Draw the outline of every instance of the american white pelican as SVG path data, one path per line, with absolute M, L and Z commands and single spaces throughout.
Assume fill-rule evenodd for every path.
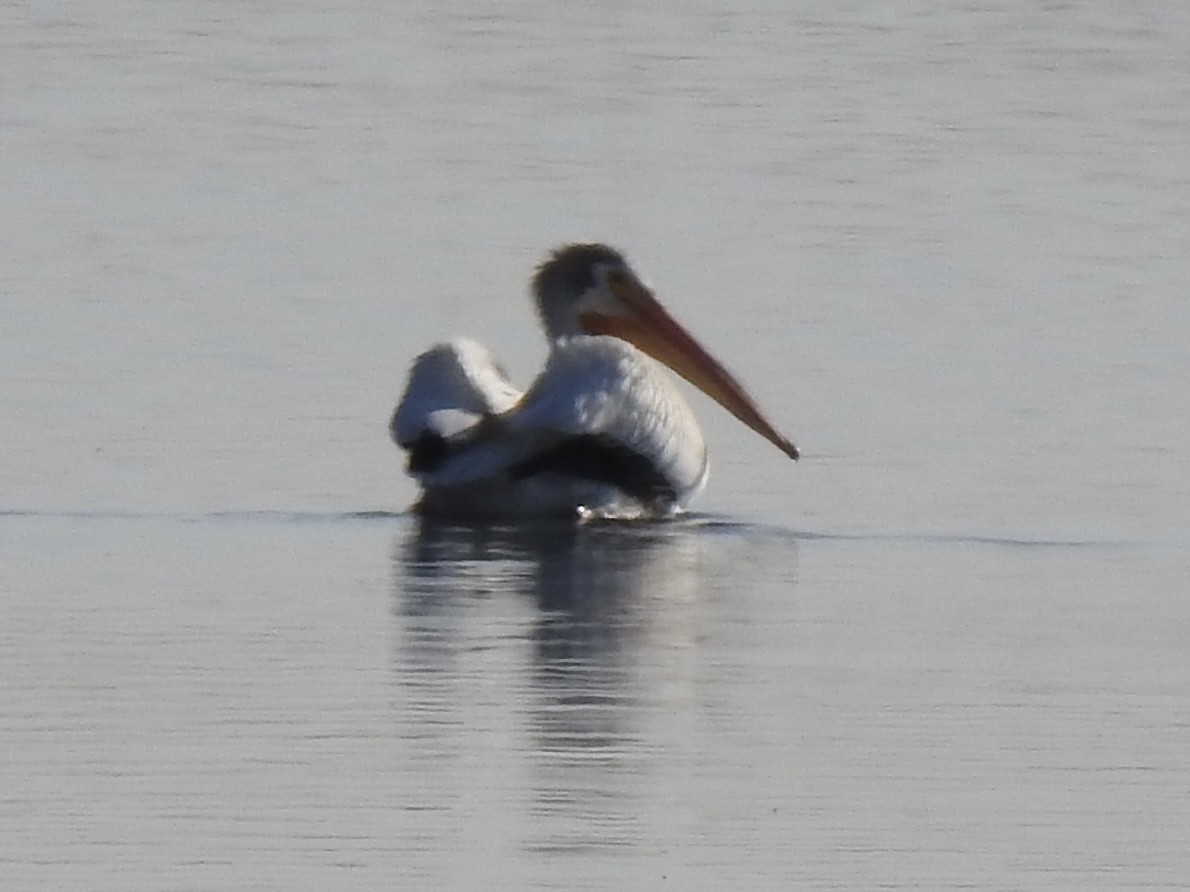
M 554 514 L 602 517 L 661 517 L 681 509 L 705 484 L 708 466 L 704 439 L 689 406 L 653 359 L 668 366 L 795 460 L 799 450 L 766 419 L 743 387 L 669 315 L 617 251 L 603 244 L 572 244 L 556 250 L 536 271 L 531 288 L 551 349 L 544 369 L 524 394 L 514 386 L 486 348 L 463 337 L 435 346 L 417 358 L 389 427 L 393 438 L 408 454 L 408 471 L 422 487 L 421 511 L 458 516 L 511 517 Z

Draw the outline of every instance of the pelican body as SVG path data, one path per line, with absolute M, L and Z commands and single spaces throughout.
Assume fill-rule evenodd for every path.
M 550 349 L 544 369 L 524 393 L 514 386 L 487 348 L 464 337 L 434 346 L 416 359 L 389 428 L 394 441 L 407 453 L 407 469 L 422 488 L 419 511 L 457 517 L 510 518 L 548 515 L 620 518 L 663 517 L 679 511 L 704 487 L 709 469 L 705 444 L 693 412 L 659 364 L 669 367 L 795 460 L 798 449 L 772 426 L 740 384 L 666 312 L 618 251 L 602 244 L 572 244 L 556 250 L 536 271 L 531 288 Z

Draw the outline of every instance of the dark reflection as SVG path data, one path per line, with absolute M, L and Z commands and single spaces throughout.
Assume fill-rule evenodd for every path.
M 398 544 L 394 608 L 400 616 L 429 618 L 450 615 L 478 599 L 504 594 L 527 597 L 537 606 L 534 636 L 538 664 L 545 665 L 600 658 L 616 651 L 638 626 L 648 605 L 678 590 L 685 599 L 695 581 L 690 556 L 695 530 L 676 523 L 649 526 L 621 524 L 587 525 L 554 523 L 531 526 L 468 526 L 418 519 L 411 535 Z
M 700 527 L 680 522 L 651 525 L 548 524 L 529 526 L 465 526 L 417 518 L 395 544 L 392 605 L 397 625 L 394 660 L 407 734 L 440 768 L 443 759 L 483 745 L 485 704 L 476 702 L 477 689 L 497 701 L 497 719 L 515 726 L 503 733 L 524 748 L 511 758 L 529 765 L 530 789 L 520 789 L 522 816 L 536 828 L 523 843 L 531 849 L 546 850 L 634 845 L 641 774 L 647 773 L 651 758 L 642 724 L 650 708 L 649 687 L 674 649 L 674 637 L 689 629 L 700 586 Z

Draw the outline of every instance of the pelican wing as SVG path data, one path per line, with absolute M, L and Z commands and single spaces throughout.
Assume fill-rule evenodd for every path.
M 411 470 L 425 486 L 460 486 L 501 477 L 519 480 L 550 472 L 617 487 L 639 498 L 658 493 L 679 501 L 703 483 L 706 467 L 705 448 L 690 408 L 652 361 L 617 338 L 584 336 L 555 342 L 545 369 L 516 405 L 501 414 L 486 414 L 455 432 L 436 427 L 421 443 L 426 461 L 419 466 L 417 442 L 411 452 Z
M 472 339 L 457 338 L 451 341 L 436 345 L 417 357 L 410 372 L 408 383 L 390 422 L 390 434 L 396 443 L 406 449 L 428 434 L 447 440 L 466 435 L 486 418 L 506 412 L 521 399 L 522 393 L 515 387 L 487 348 Z

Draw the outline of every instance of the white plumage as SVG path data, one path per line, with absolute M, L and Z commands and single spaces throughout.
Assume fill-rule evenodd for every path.
M 685 504 L 706 483 L 707 463 L 703 438 L 687 402 L 651 359 L 620 340 L 605 336 L 582 336 L 555 341 L 544 369 L 525 394 L 516 391 L 486 348 L 471 339 L 459 338 L 432 348 L 416 360 L 406 392 L 392 420 L 393 439 L 411 448 L 419 442 L 444 443 L 441 460 L 422 467 L 415 461 L 410 471 L 424 489 L 424 508 L 436 512 L 491 516 L 580 513 L 620 517 L 669 512 Z M 655 498 L 632 496 L 607 481 L 547 469 L 521 477 L 510 471 L 568 440 L 581 437 L 600 437 L 648 460 L 672 489 L 672 497 L 659 492 Z
M 545 367 L 526 392 L 519 392 L 484 345 L 461 337 L 431 348 L 416 359 L 391 424 L 392 438 L 409 453 L 408 471 L 422 487 L 422 511 L 471 517 L 519 517 L 548 514 L 608 517 L 662 516 L 681 509 L 706 483 L 708 465 L 704 441 L 691 408 L 647 351 L 693 382 L 796 459 L 796 448 L 767 423 L 741 387 L 663 310 L 616 251 L 601 245 L 571 245 L 556 252 L 538 271 L 532 286 L 551 346 Z

